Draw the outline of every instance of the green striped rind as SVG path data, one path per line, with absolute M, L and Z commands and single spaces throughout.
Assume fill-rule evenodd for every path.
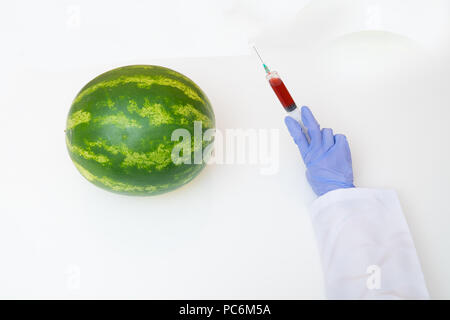
M 71 158 L 82 175 L 92 183 L 107 190 L 123 194 L 136 195 L 154 195 L 167 192 L 184 185 L 195 177 L 203 168 L 205 164 L 174 164 L 171 159 L 172 148 L 179 142 L 171 141 L 172 132 L 179 128 L 187 129 L 194 137 L 194 121 L 201 121 L 203 132 L 215 126 L 214 114 L 208 99 L 201 89 L 187 77 L 170 69 L 157 66 L 137 66 L 121 67 L 107 72 L 90 81 L 76 96 L 70 110 L 67 121 L 66 142 Z M 192 153 L 191 158 L 193 163 L 194 144 L 192 139 Z M 204 142 L 201 147 L 205 147 L 209 144 Z

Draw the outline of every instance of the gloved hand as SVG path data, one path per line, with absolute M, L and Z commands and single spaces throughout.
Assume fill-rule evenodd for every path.
M 309 143 L 304 134 L 298 121 L 288 116 L 284 119 L 288 129 L 299 149 L 304 162 L 307 168 L 306 175 L 307 179 L 315 193 L 319 196 L 336 189 L 355 187 L 353 183 L 353 173 L 350 149 L 345 135 L 339 134 L 333 135 L 332 129 L 326 128 L 321 130 L 319 125 L 308 107 L 302 107 L 301 112 L 302 121 L 308 132 L 311 141 Z

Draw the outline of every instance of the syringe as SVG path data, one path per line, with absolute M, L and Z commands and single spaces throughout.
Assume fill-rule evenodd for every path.
M 307 130 L 304 126 L 301 119 L 301 114 L 300 110 L 296 105 L 288 90 L 276 71 L 271 71 L 263 61 L 257 50 L 253 44 L 253 47 L 263 66 L 266 73 L 266 78 L 277 96 L 282 105 L 284 109 L 288 114 L 291 117 L 298 121 L 308 141 L 311 141 L 307 133 Z

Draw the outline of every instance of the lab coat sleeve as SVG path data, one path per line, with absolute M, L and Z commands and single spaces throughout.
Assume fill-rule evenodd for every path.
M 395 191 L 387 190 L 356 188 L 332 190 L 311 203 L 310 212 L 320 252 L 325 280 L 326 294 L 329 299 L 425 299 L 429 298 L 424 278 L 412 238 Z

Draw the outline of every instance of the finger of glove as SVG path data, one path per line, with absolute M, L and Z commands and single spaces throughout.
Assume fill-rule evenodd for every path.
M 336 134 L 334 137 L 335 141 L 335 145 L 338 146 L 345 146 L 343 145 L 348 144 L 347 141 L 347 139 L 345 135 L 341 134 Z
M 343 161 L 345 175 L 345 179 L 346 179 L 345 183 L 347 183 L 348 187 L 354 187 L 353 181 L 352 162 L 350 148 L 346 136 L 341 134 L 335 134 L 335 140 L 336 142 L 332 149 L 336 148 L 336 152 L 340 153 L 343 157 L 342 159 L 346 161 L 344 163 Z
M 350 150 L 348 142 L 346 136 L 342 134 L 336 134 L 335 137 L 335 144 L 333 148 L 340 151 L 344 151 L 349 159 L 350 157 Z
M 323 128 L 322 131 L 322 146 L 324 150 L 324 151 L 328 151 L 334 144 L 335 143 L 334 139 L 333 130 L 329 128 Z
M 314 117 L 311 111 L 308 107 L 304 106 L 303 106 L 301 110 L 302 121 L 305 126 L 308 130 L 308 133 L 311 139 L 311 147 L 314 148 L 320 146 L 321 142 L 321 135 L 320 126 L 317 121 Z
M 299 148 L 302 158 L 305 158 L 305 156 L 308 150 L 309 146 L 309 144 L 306 138 L 298 121 L 294 119 L 289 116 L 285 117 L 285 123 L 287 127 L 290 134 Z

